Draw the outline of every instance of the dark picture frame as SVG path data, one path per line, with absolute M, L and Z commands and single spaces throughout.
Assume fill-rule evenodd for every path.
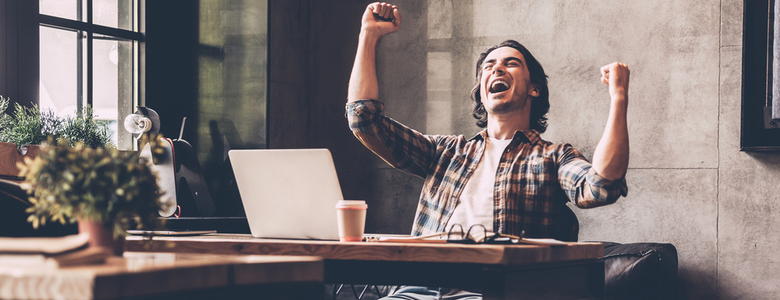
M 780 128 L 767 128 L 764 115 L 767 103 L 771 103 L 771 91 L 769 87 L 772 81 L 771 54 L 774 33 L 772 27 L 772 11 L 773 0 L 744 0 L 743 31 L 742 86 L 742 105 L 740 151 L 780 151 Z

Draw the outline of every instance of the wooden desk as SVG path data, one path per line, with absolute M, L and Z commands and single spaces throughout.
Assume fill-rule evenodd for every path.
M 243 299 L 256 298 L 260 295 L 268 297 L 263 299 L 323 299 L 323 261 L 317 257 L 273 256 L 235 256 L 194 254 L 126 252 L 123 257 L 109 258 L 105 264 L 87 265 L 65 268 L 0 265 L 0 299 L 118 299 L 132 297 L 145 297 L 142 299 L 211 299 L 215 297 L 231 299 Z
M 525 245 L 481 245 L 353 242 L 258 239 L 246 234 L 212 234 L 203 236 L 183 237 L 154 237 L 158 240 L 175 242 L 174 247 L 164 250 L 180 253 L 257 254 L 308 256 L 322 257 L 325 261 L 325 283 L 334 283 L 440 286 L 473 289 L 482 289 L 485 299 L 511 299 L 521 294 L 526 299 L 583 299 L 603 297 L 604 273 L 603 264 L 596 259 L 603 256 L 603 245 L 599 243 L 573 243 L 560 247 Z M 141 237 L 129 237 L 125 247 L 131 251 L 143 251 Z

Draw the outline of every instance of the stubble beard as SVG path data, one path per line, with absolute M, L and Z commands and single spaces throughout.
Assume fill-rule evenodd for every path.
M 525 106 L 528 100 L 529 96 L 525 95 L 516 95 L 519 99 L 514 100 L 510 101 L 507 101 L 496 103 L 492 106 L 485 105 L 486 112 L 493 115 L 500 115 L 522 110 Z

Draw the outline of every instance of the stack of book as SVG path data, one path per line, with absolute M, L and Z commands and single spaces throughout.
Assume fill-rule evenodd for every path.
M 89 234 L 83 233 L 82 234 L 60 237 L 32 238 L 0 237 L 0 267 L 31 267 L 29 266 L 57 268 L 87 264 L 91 264 L 104 263 L 106 259 L 112 255 L 111 250 L 100 247 L 88 247 Z

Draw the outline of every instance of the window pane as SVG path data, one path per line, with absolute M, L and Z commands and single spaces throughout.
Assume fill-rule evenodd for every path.
M 133 0 L 94 0 L 93 5 L 93 21 L 95 24 L 129 30 L 133 30 L 133 26 L 132 22 L 133 16 Z
M 79 33 L 75 31 L 70 31 L 41 26 L 40 31 L 40 108 L 45 109 L 51 109 L 59 115 L 73 114 L 77 110 L 78 96 L 78 80 L 79 74 L 78 63 L 78 44 L 84 40 L 79 38 Z
M 133 146 L 129 135 L 123 127 L 118 128 L 116 124 L 123 124 L 124 119 L 133 107 L 133 42 L 102 39 L 96 36 L 93 42 L 93 71 L 93 106 L 94 112 L 98 119 L 108 120 L 114 133 L 114 143 L 121 149 L 128 149 Z
M 81 2 L 80 0 L 39 0 L 39 13 L 64 18 L 75 20 L 79 20 L 78 15 L 79 6 Z

